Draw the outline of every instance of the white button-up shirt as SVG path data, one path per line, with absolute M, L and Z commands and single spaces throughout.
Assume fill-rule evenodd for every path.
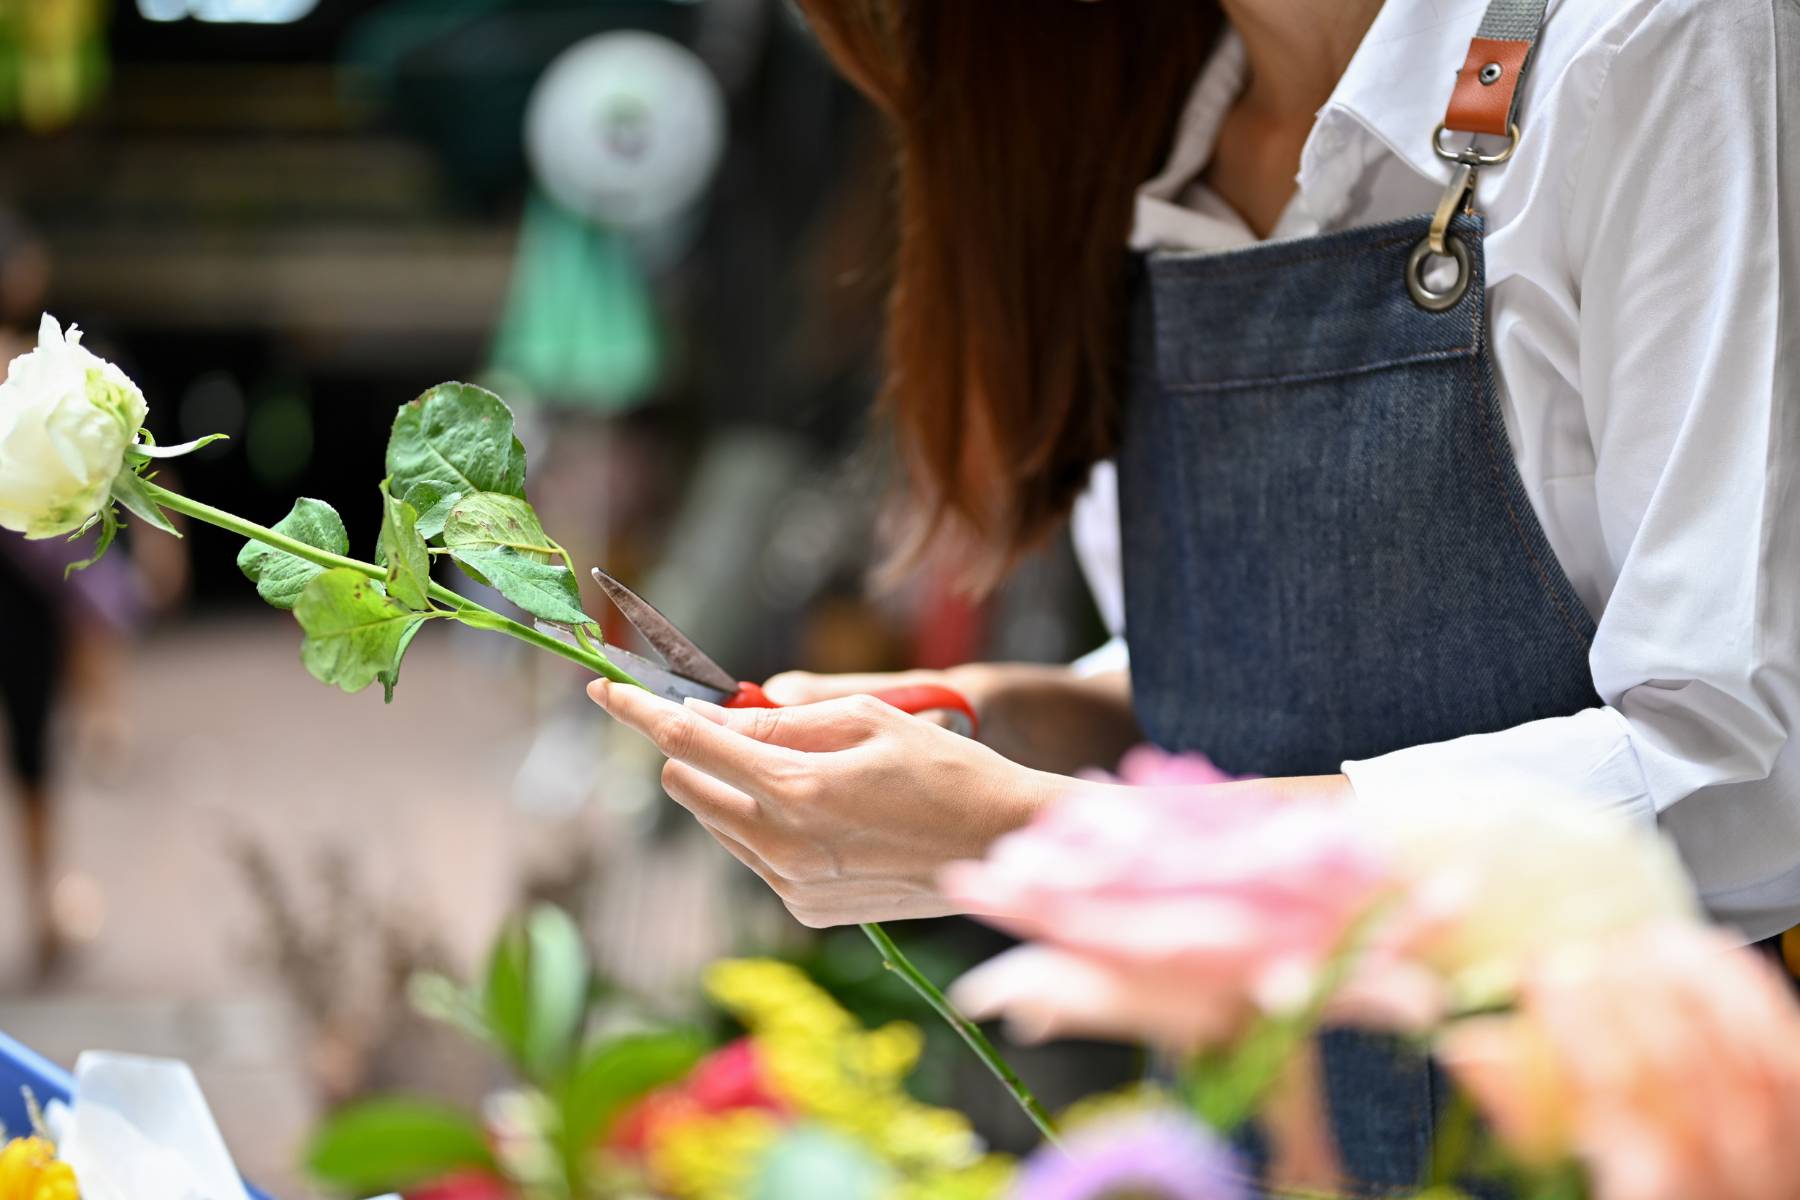
M 1522 141 L 1511 163 L 1481 173 L 1476 204 L 1485 217 L 1491 343 L 1509 435 L 1530 500 L 1559 559 L 1599 626 L 1589 659 L 1602 708 L 1439 744 L 1418 746 L 1343 767 L 1360 798 L 1429 798 L 1495 779 L 1554 790 L 1662 827 L 1675 840 L 1709 909 L 1756 939 L 1800 922 L 1800 472 L 1800 9 L 1790 0 L 1563 0 L 1553 3 L 1521 102 Z M 1272 236 L 1297 238 L 1427 212 L 1436 206 L 1451 173 L 1430 146 L 1486 0 L 1388 0 L 1318 120 L 1303 153 L 1296 194 Z M 1243 46 L 1229 33 L 1192 92 L 1168 166 L 1139 191 L 1133 247 L 1223 251 L 1256 241 L 1246 224 L 1200 181 L 1222 120 L 1246 80 Z M 1116 486 L 1106 463 L 1077 508 L 1073 530 L 1100 607 L 1115 633 L 1123 629 Z M 1089 665 L 1124 662 L 1117 645 Z

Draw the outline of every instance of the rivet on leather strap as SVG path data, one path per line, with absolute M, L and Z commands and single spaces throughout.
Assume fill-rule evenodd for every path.
M 1532 42 L 1476 38 L 1472 41 L 1467 59 L 1458 75 L 1458 80 L 1445 120 L 1446 129 L 1463 133 L 1505 136 L 1508 132 L 1523 73 L 1532 48 Z
M 1522 83 L 1545 18 L 1549 0 L 1491 0 L 1459 76 L 1443 126 L 1450 131 L 1506 137 L 1516 121 Z

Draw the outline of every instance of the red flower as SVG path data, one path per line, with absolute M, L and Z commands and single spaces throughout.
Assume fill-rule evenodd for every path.
M 635 1156 L 643 1156 L 661 1131 L 700 1116 L 755 1108 L 784 1116 L 792 1111 L 768 1084 L 755 1043 L 746 1037 L 722 1047 L 699 1062 L 684 1081 L 651 1092 L 625 1111 L 615 1122 L 607 1140 L 611 1148 Z
M 614 1123 L 606 1142 L 612 1149 L 634 1157 L 643 1157 L 660 1130 L 680 1124 L 700 1114 L 702 1110 L 679 1084 L 650 1092 L 625 1110 Z
M 686 1081 L 686 1091 L 705 1112 L 714 1113 L 747 1109 L 762 1109 L 784 1115 L 789 1112 L 788 1105 L 769 1087 L 761 1062 L 759 1050 L 751 1039 L 743 1038 L 726 1045 L 701 1061 Z
M 406 1192 L 406 1200 L 517 1200 L 504 1181 L 495 1176 L 480 1172 L 469 1172 L 447 1177 L 427 1186 Z

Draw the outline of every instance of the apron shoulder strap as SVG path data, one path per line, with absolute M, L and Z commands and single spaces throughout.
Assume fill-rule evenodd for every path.
M 1433 145 L 1438 156 L 1456 165 L 1449 185 L 1435 213 L 1427 235 L 1414 250 L 1407 265 L 1406 282 L 1414 301 L 1429 312 L 1446 312 L 1461 302 L 1473 275 L 1465 246 L 1448 232 L 1459 210 L 1473 215 L 1477 170 L 1506 163 L 1516 150 L 1520 134 L 1516 119 L 1521 87 L 1544 22 L 1549 0 L 1492 0 L 1463 65 L 1444 121 L 1433 131 Z M 1426 282 L 1425 268 L 1433 258 L 1455 257 L 1459 268 L 1455 283 L 1444 289 Z M 1504 149 L 1486 153 L 1473 140 L 1480 134 L 1507 138 Z M 1445 132 L 1469 134 L 1470 144 L 1464 148 L 1445 147 Z
M 1492 0 L 1463 65 L 1442 128 L 1447 131 L 1508 137 L 1513 133 L 1521 86 L 1541 30 L 1548 0 Z

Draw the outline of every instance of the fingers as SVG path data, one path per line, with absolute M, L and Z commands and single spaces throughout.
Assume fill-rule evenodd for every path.
M 677 759 L 671 759 L 665 764 L 661 777 L 663 788 L 669 796 L 707 826 L 727 832 L 740 840 L 747 836 L 759 817 L 759 806 L 753 798 L 699 769 Z
M 741 841 L 703 819 L 699 819 L 700 826 L 735 858 L 761 878 L 767 885 L 779 895 L 783 879 L 764 860 Z
M 818 674 L 802 671 L 790 671 L 773 676 L 763 685 L 765 692 L 774 703 L 786 706 L 806 705 L 853 695 L 875 692 L 903 684 L 925 681 L 926 672 L 892 673 Z M 932 675 L 930 681 L 936 681 L 936 676 Z
M 729 709 L 699 701 L 689 701 L 688 708 L 715 724 L 759 742 L 807 753 L 829 753 L 860 745 L 876 735 L 898 711 L 871 696 L 860 694 L 796 707 Z
M 598 680 L 588 685 L 589 697 L 616 719 L 647 737 L 665 757 L 687 763 L 752 796 L 767 796 L 778 781 L 794 775 L 797 765 L 790 750 L 761 743 L 702 717 L 699 713 L 654 695 L 641 688 Z

